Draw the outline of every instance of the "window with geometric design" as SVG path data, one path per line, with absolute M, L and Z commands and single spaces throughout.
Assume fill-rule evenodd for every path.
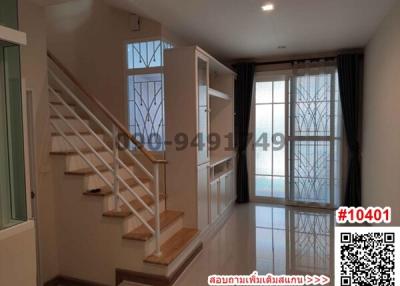
M 164 151 L 164 136 L 165 132 L 164 117 L 164 86 L 162 69 L 163 65 L 163 53 L 165 49 L 172 48 L 172 44 L 159 40 L 136 42 L 127 44 L 127 56 L 128 112 L 128 123 L 131 133 L 150 150 L 155 151 Z
M 289 160 L 290 169 L 289 170 L 290 198 L 295 201 L 325 204 L 333 204 L 335 199 L 339 192 L 340 164 L 341 124 L 338 80 L 336 69 L 332 67 L 324 67 L 320 68 L 312 68 L 295 71 L 291 79 L 289 126 L 291 126 L 288 140 L 290 149 Z
M 332 66 L 302 68 L 280 73 L 261 74 L 256 75 L 254 112 L 255 116 L 254 134 L 255 188 L 255 196 L 283 200 L 287 200 L 304 203 L 315 203 L 323 205 L 334 205 L 337 201 L 340 188 L 341 156 L 341 123 L 338 81 L 336 67 Z

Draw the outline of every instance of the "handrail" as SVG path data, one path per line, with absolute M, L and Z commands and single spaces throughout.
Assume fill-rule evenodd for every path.
M 108 118 L 110 120 L 121 130 L 124 134 L 152 163 L 156 163 L 165 164 L 168 162 L 162 159 L 156 159 L 153 154 L 152 154 L 145 148 L 143 144 L 134 137 L 121 122 L 117 120 L 114 116 L 104 105 L 88 92 L 86 90 L 73 75 L 50 51 L 47 51 L 47 55 L 66 76 L 78 87 L 80 91 L 92 101 L 103 112 Z

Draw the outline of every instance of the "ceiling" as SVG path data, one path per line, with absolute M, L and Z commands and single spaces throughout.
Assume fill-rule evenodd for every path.
M 171 31 L 185 39 L 192 44 L 197 44 L 206 50 L 220 58 L 227 60 L 249 58 L 261 58 L 326 52 L 346 48 L 357 48 L 365 45 L 390 9 L 398 0 L 270 0 L 275 6 L 274 12 L 263 12 L 260 7 L 269 0 L 107 0 L 110 4 L 158 21 Z M 287 48 L 277 49 L 280 45 Z

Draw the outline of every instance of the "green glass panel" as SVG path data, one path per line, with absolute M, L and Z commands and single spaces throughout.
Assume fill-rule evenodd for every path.
M 18 29 L 18 1 L 16 0 L 1 0 L 0 3 L 0 25 L 15 29 Z
M 9 46 L 3 42 L 0 48 L 0 133 L 0 228 L 4 228 L 26 220 L 27 220 L 25 182 L 25 173 L 23 135 L 22 108 L 20 70 L 20 56 L 19 47 L 14 45 Z

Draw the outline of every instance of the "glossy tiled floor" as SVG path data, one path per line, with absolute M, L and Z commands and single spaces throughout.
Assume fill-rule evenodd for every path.
M 256 270 L 261 274 L 271 273 L 276 274 L 324 274 L 332 277 L 333 269 L 334 225 L 334 213 L 320 210 L 275 206 L 259 204 L 236 205 L 234 212 L 220 231 L 205 245 L 203 250 L 195 260 L 176 282 L 174 286 L 202 286 L 207 285 L 207 277 L 211 274 L 249 274 Z

